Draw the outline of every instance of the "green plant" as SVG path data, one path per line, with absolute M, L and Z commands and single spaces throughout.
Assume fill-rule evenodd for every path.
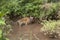
M 42 31 L 53 31 L 56 27 L 56 22 L 52 21 L 47 21 L 43 24 Z
M 60 28 L 60 20 L 56 21 L 55 20 L 53 21 L 44 21 L 43 26 L 41 29 L 41 31 L 47 34 L 54 33 L 58 33 L 56 34 L 60 35 L 60 30 L 59 32 Z
M 15 15 L 13 16 L 20 15 L 22 17 L 31 16 L 42 19 L 43 18 L 46 16 L 48 16 L 51 14 L 56 13 L 56 12 L 60 7 L 59 8 L 58 3 L 48 3 L 47 4 L 48 0 L 2 0 L 0 6 L 0 11 L 1 13 L 0 14 L 4 15 L 3 16 L 7 14 L 9 14 L 9 16 L 12 12 L 13 15 L 11 16 Z M 52 1 L 53 1 L 54 0 L 52 0 Z M 44 7 L 43 8 L 43 6 L 44 6 Z M 52 16 L 50 16 L 50 17 L 51 17 Z

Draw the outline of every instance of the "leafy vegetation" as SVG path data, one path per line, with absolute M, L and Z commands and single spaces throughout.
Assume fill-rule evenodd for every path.
M 50 20 L 60 20 L 60 0 L 0 0 L 0 26 L 1 26 L 4 25 L 7 25 L 5 23 L 7 16 L 9 19 L 7 20 L 11 19 L 11 20 L 15 18 L 16 19 L 18 17 L 22 18 L 23 17 L 27 17 L 31 16 L 35 18 L 38 18 L 40 20 L 47 20 L 47 22 L 45 22 L 43 29 L 46 31 L 49 31 L 47 30 L 52 31 L 58 26 L 55 25 L 59 24 L 58 21 L 57 22 L 55 21 L 48 21 Z M 1 27 L 0 28 L 1 29 L 1 33 L 2 31 Z M 50 24 L 50 28 L 49 26 Z M 1 35 L 3 33 L 0 34 Z M 4 27 L 5 27 L 6 26 L 4 26 Z M 9 28 L 8 27 L 8 29 L 9 29 Z M 44 28 L 45 28 L 46 29 L 44 29 Z M 59 21 L 59 22 L 60 22 L 60 21 Z
M 1 4 L 0 10 L 1 8 L 1 13 L 0 14 L 4 13 L 2 14 L 4 15 L 8 13 L 11 14 L 11 13 L 15 15 L 19 15 L 23 17 L 28 16 L 39 17 L 37 18 L 45 17 L 47 15 L 53 14 L 54 12 L 58 10 L 58 5 L 57 4 L 59 3 L 48 3 L 48 0 L 33 0 L 35 1 L 31 0 L 2 0 L 0 6 Z M 54 6 L 53 7 L 53 5 L 54 5 Z M 46 7 L 47 7 L 47 8 L 46 9 Z
M 55 35 L 58 34 L 57 36 L 60 36 L 60 31 L 59 31 L 60 30 L 60 20 L 57 21 L 44 21 L 44 23 L 43 23 L 43 27 L 41 28 L 41 30 L 46 35 L 48 34 L 49 35 L 49 34 L 53 34 L 52 36 L 54 35 L 53 33 L 55 33 Z M 50 35 L 51 36 L 51 35 Z

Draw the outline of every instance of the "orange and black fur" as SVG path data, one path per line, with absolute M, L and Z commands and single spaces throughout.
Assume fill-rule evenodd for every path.
M 33 19 L 33 17 L 25 17 L 23 18 L 18 20 L 17 22 L 19 25 L 20 26 L 27 25 L 31 23 Z

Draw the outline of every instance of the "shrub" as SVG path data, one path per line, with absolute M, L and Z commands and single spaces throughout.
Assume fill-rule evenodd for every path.
M 41 32 L 43 32 L 45 35 L 50 35 L 52 37 L 54 35 L 55 38 L 55 35 L 56 35 L 56 37 L 59 37 L 60 36 L 60 31 L 59 30 L 60 30 L 60 20 L 57 21 L 44 21 L 44 23 L 43 23 L 43 27 L 41 28 Z M 56 34 L 57 34 L 57 35 Z
M 4 15 L 3 16 L 7 14 L 11 15 L 12 13 L 13 15 L 12 14 L 13 17 L 12 18 L 17 15 L 20 15 L 22 17 L 31 16 L 42 19 L 43 18 L 46 16 L 47 16 L 47 18 L 51 17 L 50 13 L 51 14 L 57 13 L 56 12 L 60 7 L 58 7 L 58 3 L 48 3 L 48 0 L 2 0 L 0 6 L 1 6 L 0 9 L 1 14 L 0 12 L 1 15 L 3 12 Z M 50 15 L 50 16 L 49 17 L 49 15 Z

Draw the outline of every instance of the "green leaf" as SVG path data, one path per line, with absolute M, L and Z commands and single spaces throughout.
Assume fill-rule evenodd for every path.
M 5 25 L 5 21 L 1 18 L 0 19 L 0 25 Z
M 0 28 L 0 39 L 2 36 L 2 30 Z

